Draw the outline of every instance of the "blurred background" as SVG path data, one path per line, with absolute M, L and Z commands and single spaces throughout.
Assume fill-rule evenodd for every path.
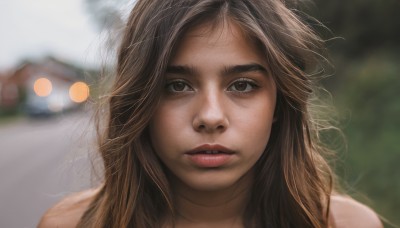
M 331 145 L 339 150 L 336 163 L 336 172 L 341 179 L 344 190 L 355 198 L 371 207 L 394 224 L 400 227 L 400 77 L 400 0 L 353 0 L 349 1 L 339 0 L 316 0 L 314 4 L 310 4 L 303 10 L 316 18 L 331 30 L 331 34 L 317 27 L 324 38 L 341 37 L 327 42 L 335 70 L 334 74 L 322 82 L 332 95 L 332 101 L 338 113 L 339 125 L 346 137 L 346 146 Z M 335 144 L 335 139 L 330 141 Z
M 66 195 L 89 187 L 92 179 L 89 153 L 96 150 L 92 120 L 93 104 L 101 93 L 98 88 L 102 68 L 112 67 L 114 60 L 112 56 L 120 29 L 133 3 L 128 0 L 37 0 L 33 3 L 28 0 L 1 0 L 0 5 L 0 219 L 0 227 L 35 227 L 45 210 Z M 335 139 L 327 137 L 327 143 L 338 150 L 335 168 L 347 193 L 371 207 L 394 224 L 400 224 L 400 104 L 400 13 L 400 2 L 396 0 L 316 0 L 301 7 L 303 11 L 321 21 L 330 31 L 315 25 L 316 30 L 327 40 L 331 62 L 335 66 L 334 73 L 322 82 L 331 94 L 331 100 L 337 111 L 335 115 L 346 138 L 346 144 Z

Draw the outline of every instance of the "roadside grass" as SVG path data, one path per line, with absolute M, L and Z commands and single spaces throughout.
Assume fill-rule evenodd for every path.
M 19 120 L 20 119 L 22 119 L 24 115 L 22 113 L 18 112 L 14 113 L 0 113 L 0 126 L 13 123 Z

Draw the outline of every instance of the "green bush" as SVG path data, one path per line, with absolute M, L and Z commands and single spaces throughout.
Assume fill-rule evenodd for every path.
M 343 158 L 342 167 L 336 171 L 347 183 L 355 191 L 366 195 L 370 200 L 357 194 L 353 196 L 367 204 L 395 224 L 400 224 L 400 218 L 398 214 L 400 210 L 400 86 L 400 66 L 398 62 L 399 56 L 383 53 L 379 53 L 357 60 L 346 60 L 347 64 L 339 67 L 345 69 L 338 75 L 339 79 L 333 92 L 339 110 L 344 118 L 343 130 L 347 138 L 347 151 L 341 151 L 339 156 Z

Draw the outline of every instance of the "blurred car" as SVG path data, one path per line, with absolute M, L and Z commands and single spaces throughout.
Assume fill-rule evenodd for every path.
M 49 96 L 42 97 L 35 95 L 27 96 L 27 99 L 25 103 L 24 110 L 29 116 L 48 116 L 66 111 L 74 108 L 76 105 L 69 100 L 69 97 L 62 94 L 53 94 Z
M 68 83 L 64 81 L 58 81 L 57 79 L 51 78 L 51 80 L 46 78 L 39 78 L 34 80 L 28 88 L 27 95 L 25 103 L 24 108 L 25 113 L 33 117 L 45 117 L 71 110 L 72 110 L 78 107 L 80 103 L 86 100 L 89 92 L 87 87 L 87 91 L 76 91 L 76 86 L 77 82 L 73 83 Z M 81 102 L 77 102 L 75 99 L 77 93 L 86 95 L 85 99 L 81 99 Z M 81 84 L 87 85 L 82 82 L 78 82 Z

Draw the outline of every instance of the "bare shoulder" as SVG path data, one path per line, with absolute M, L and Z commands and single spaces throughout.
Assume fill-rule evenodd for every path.
M 47 228 L 52 227 L 65 228 L 76 227 L 81 217 L 89 205 L 99 189 L 91 189 L 87 190 L 67 196 L 54 206 L 51 208 L 44 214 L 39 223 L 38 228 Z
M 382 228 L 383 226 L 378 216 L 372 209 L 361 203 L 349 197 L 337 195 L 333 195 L 335 196 L 331 196 L 331 205 L 330 216 L 335 228 Z

